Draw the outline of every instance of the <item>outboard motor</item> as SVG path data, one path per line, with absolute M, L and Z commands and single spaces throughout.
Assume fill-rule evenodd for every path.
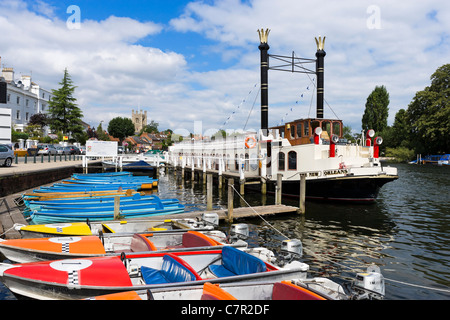
M 230 239 L 229 239 L 231 243 L 235 242 L 239 240 L 244 240 L 248 239 L 249 235 L 249 228 L 247 224 L 239 223 L 241 224 L 235 224 L 231 225 L 230 234 Z
M 206 226 L 210 226 L 217 227 L 219 224 L 219 217 L 217 213 L 213 212 L 207 212 L 202 214 L 202 221 Z
M 366 273 L 357 273 L 356 278 L 353 284 L 353 289 L 360 294 L 355 298 L 360 299 L 382 299 L 385 294 L 385 283 L 384 278 L 378 266 L 373 265 L 368 267 Z
M 278 263 L 281 265 L 285 265 L 285 264 L 289 263 L 295 259 L 299 259 L 302 257 L 303 253 L 303 248 L 301 240 L 295 239 L 290 239 L 286 240 L 283 240 L 281 245 L 279 259 Z

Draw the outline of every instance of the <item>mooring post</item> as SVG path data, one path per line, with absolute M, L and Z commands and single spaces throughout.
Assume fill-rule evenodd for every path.
M 299 207 L 298 213 L 303 214 L 304 214 L 306 210 L 305 205 L 306 184 L 306 179 L 305 175 L 301 175 L 300 182 Z
M 230 178 L 228 180 L 228 200 L 227 198 L 228 203 L 227 220 L 230 224 L 233 220 L 233 202 L 234 194 L 233 189 L 234 183 L 234 179 Z
M 117 195 L 114 199 L 114 220 L 117 220 L 120 212 L 120 197 L 118 196 Z
M 280 205 L 282 197 L 281 198 L 282 190 L 282 174 L 278 173 L 277 176 L 276 193 L 276 205 Z
M 213 178 L 212 174 L 207 174 L 207 211 L 211 211 L 212 209 L 212 204 L 213 182 Z

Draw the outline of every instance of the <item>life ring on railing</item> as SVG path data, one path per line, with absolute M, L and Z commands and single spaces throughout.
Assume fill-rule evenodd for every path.
M 245 141 L 245 146 L 249 149 L 251 149 L 255 147 L 256 145 L 256 139 L 252 136 L 250 136 L 246 138 Z M 253 141 L 252 145 L 249 145 L 248 142 L 251 139 Z

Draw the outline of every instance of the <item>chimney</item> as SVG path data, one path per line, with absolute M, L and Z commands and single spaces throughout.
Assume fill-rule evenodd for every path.
M 6 82 L 9 83 L 13 81 L 14 81 L 14 69 L 12 68 L 3 68 L 2 70 L 2 74 L 5 79 Z
M 270 47 L 267 42 L 268 40 L 269 29 L 264 30 L 258 30 L 260 41 L 260 45 L 259 45 L 261 61 L 260 67 L 261 71 L 261 128 L 265 136 L 269 133 L 267 131 L 268 127 L 268 80 L 269 58 L 268 51 Z
M 322 40 L 319 35 L 319 39 L 315 38 L 317 46 L 317 50 L 316 55 L 317 58 L 316 63 L 317 89 L 317 104 L 316 117 L 322 119 L 324 114 L 323 108 L 324 96 L 324 58 L 326 54 L 324 48 L 325 36 Z

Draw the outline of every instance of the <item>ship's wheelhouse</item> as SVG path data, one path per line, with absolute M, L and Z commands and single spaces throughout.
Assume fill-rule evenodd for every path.
M 343 125 L 342 120 L 328 119 L 309 118 L 307 119 L 300 119 L 289 122 L 282 126 L 276 126 L 269 129 L 278 129 L 281 137 L 288 139 L 291 145 L 296 145 L 313 143 L 314 133 L 316 128 L 319 127 L 323 130 L 320 136 L 323 140 L 328 141 L 333 134 L 338 136 L 339 138 L 343 138 Z

